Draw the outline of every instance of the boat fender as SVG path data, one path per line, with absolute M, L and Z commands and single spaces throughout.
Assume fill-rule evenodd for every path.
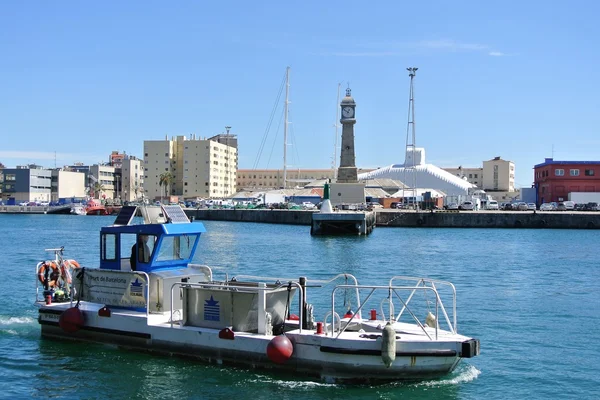
M 543 228 L 546 227 L 547 224 L 545 220 L 543 219 L 539 221 L 539 227 Z
M 84 319 L 83 314 L 78 307 L 71 307 L 64 311 L 60 316 L 59 321 L 59 325 L 64 332 L 70 333 L 74 333 L 78 331 L 84 324 Z
M 420 226 L 422 226 L 424 223 L 425 222 L 423 218 L 419 218 L 417 221 L 417 225 Z
M 521 220 L 516 220 L 514 224 L 515 229 L 516 228 L 519 228 L 523 226 L 523 224 Z
M 395 332 L 389 321 L 384 328 L 382 333 L 381 356 L 384 364 L 388 369 L 392 364 L 396 357 L 396 337 Z
M 595 227 L 595 226 L 594 222 L 591 221 L 587 223 L 586 227 L 589 229 L 594 229 Z
M 425 319 L 425 325 L 431 328 L 436 328 L 437 324 L 436 321 L 436 317 L 430 312 L 429 311 Z
M 293 352 L 293 344 L 287 336 L 283 335 L 280 335 L 273 338 L 269 343 L 266 350 L 268 358 L 273 362 L 277 364 L 284 364 L 292 356 Z
M 229 328 L 225 328 L 219 331 L 219 338 L 222 339 L 233 340 L 235 339 L 235 335 L 233 331 Z

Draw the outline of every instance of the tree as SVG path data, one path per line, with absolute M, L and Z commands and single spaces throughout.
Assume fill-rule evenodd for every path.
M 100 199 L 101 192 L 105 190 L 105 187 L 99 182 L 95 182 L 94 185 L 94 197 L 98 199 Z
M 159 180 L 159 186 L 164 186 L 165 188 L 165 196 L 167 196 L 169 192 L 170 185 L 172 184 L 174 180 L 174 176 L 169 172 L 165 172 L 160 175 Z M 162 189 L 161 191 L 161 203 L 163 202 Z

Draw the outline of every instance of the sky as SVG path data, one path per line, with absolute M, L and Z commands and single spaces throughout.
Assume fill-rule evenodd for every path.
M 422 2 L 388 1 L 369 2 L 348 0 L 344 2 L 303 1 L 299 2 L 268 1 L 190 2 L 135 1 L 71 2 L 28 1 L 0 2 L 0 160 L 7 168 L 34 162 L 47 167 L 105 162 L 113 150 L 143 158 L 143 141 L 181 135 L 207 137 L 224 132 L 227 125 L 239 139 L 239 168 L 283 168 L 283 77 L 290 66 L 287 168 L 332 168 L 339 85 L 343 96 L 348 85 L 357 104 L 355 132 L 356 166 L 374 168 L 404 162 L 408 116 L 409 79 L 406 67 L 419 67 L 414 81 L 416 146 L 425 148 L 427 162 L 443 167 L 481 167 L 483 161 L 498 157 L 515 162 L 517 187 L 529 187 L 533 181 L 533 166 L 552 156 L 556 160 L 600 160 L 599 37 L 600 1 L 549 2 L 545 1 L 436 1 Z

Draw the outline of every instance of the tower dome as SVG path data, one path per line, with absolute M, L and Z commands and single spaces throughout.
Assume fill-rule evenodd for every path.
M 345 97 L 342 99 L 341 104 L 355 104 L 355 102 L 352 96 L 351 95 L 351 89 L 349 88 L 347 88 Z

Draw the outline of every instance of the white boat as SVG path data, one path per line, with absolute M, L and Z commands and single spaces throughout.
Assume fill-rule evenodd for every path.
M 85 206 L 81 204 L 73 204 L 71 207 L 71 214 L 78 215 L 86 215 Z
M 156 210 L 143 208 L 142 213 L 150 223 L 131 225 L 137 207 L 124 207 L 113 225 L 101 228 L 100 268 L 81 267 L 73 260 L 63 259 L 63 249 L 48 249 L 55 253 L 55 259 L 38 264 L 36 270 L 39 280 L 35 291 L 42 337 L 115 344 L 128 348 L 196 358 L 214 363 L 288 371 L 298 376 L 328 381 L 356 383 L 424 379 L 446 375 L 455 369 L 461 359 L 479 355 L 479 340 L 457 334 L 456 288 L 450 283 L 424 278 L 394 277 L 382 285 L 360 285 L 352 275 L 343 274 L 328 280 L 319 280 L 240 276 L 233 278 L 216 279 L 210 267 L 191 263 L 204 227 L 200 222 L 190 223 L 180 206 L 162 206 Z M 137 259 L 139 238 L 142 234 L 151 238 L 146 241 L 150 251 L 148 259 Z M 328 304 L 320 313 L 307 302 L 308 298 L 324 298 Z M 327 290 L 326 296 L 319 296 L 317 290 Z M 448 309 L 441 299 L 448 295 Z

